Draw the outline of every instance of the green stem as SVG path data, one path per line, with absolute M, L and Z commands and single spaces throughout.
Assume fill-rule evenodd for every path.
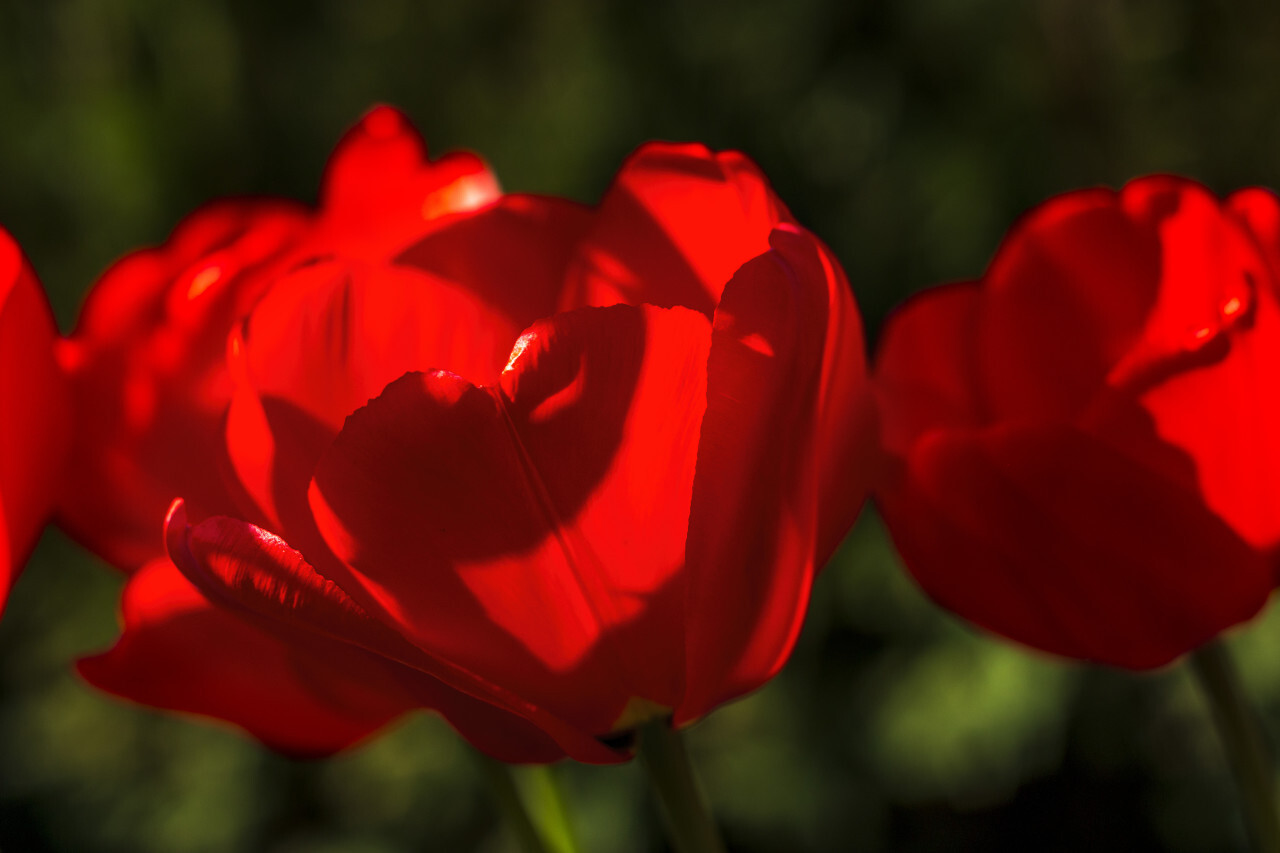
M 526 809 L 512 774 L 512 769 L 509 765 L 477 752 L 478 760 L 493 797 L 507 825 L 516 837 L 520 847 L 526 853 L 554 853 L 547 846 Z
M 556 767 L 549 765 L 533 765 L 513 769 L 518 785 L 525 794 L 525 801 L 530 804 L 529 810 L 536 825 L 549 850 L 555 853 L 580 853 L 580 848 L 574 831 L 569 809 Z
M 1230 765 L 1238 783 L 1244 816 L 1257 853 L 1280 853 L 1280 818 L 1274 772 L 1268 747 L 1257 719 L 1248 704 L 1228 651 L 1220 641 L 1212 641 L 1191 654 L 1190 663 L 1208 700 Z
M 671 842 L 677 853 L 725 853 L 726 849 L 717 827 L 711 816 L 695 776 L 681 735 L 673 729 L 668 719 L 657 719 L 639 728 L 639 754 L 652 786 L 660 802 Z

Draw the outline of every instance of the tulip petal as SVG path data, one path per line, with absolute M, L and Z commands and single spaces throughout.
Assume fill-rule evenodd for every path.
M 1133 181 L 1117 194 L 1102 190 L 1068 194 L 1044 204 L 1008 236 L 986 277 L 979 345 L 986 397 L 996 416 L 1069 420 L 1081 414 L 1098 394 L 1139 393 L 1170 375 L 1214 358 L 1217 338 L 1246 315 L 1252 302 L 1252 280 L 1264 271 L 1256 248 L 1208 189 L 1185 179 L 1157 176 Z
M 305 495 L 317 460 L 341 427 L 347 415 L 378 395 L 388 383 L 409 371 L 442 366 L 479 381 L 493 381 L 518 330 L 462 289 L 413 269 L 335 261 L 311 265 L 278 282 L 260 302 L 232 340 L 230 362 L 235 388 L 226 420 L 227 448 L 237 475 L 273 528 L 307 552 L 315 537 Z
M 54 359 L 54 343 L 57 333 L 47 299 L 15 242 L 0 228 L 0 432 L 0 609 L 18 572 L 53 510 L 62 481 L 70 424 L 69 402 L 65 380 Z
M 1116 194 L 1106 190 L 1087 190 L 1056 197 L 1035 209 L 1009 232 L 985 276 L 976 340 L 983 396 L 993 417 L 1066 420 L 1077 415 L 1100 389 L 1114 366 L 1135 346 L 1158 297 L 1161 278 L 1161 248 L 1154 229 L 1135 221 L 1122 207 Z
M 757 687 L 778 671 L 794 644 L 807 604 L 818 555 L 819 492 L 845 479 L 855 505 L 838 504 L 844 513 L 838 526 L 847 528 L 862 501 L 869 472 L 842 469 L 835 475 L 826 475 L 818 466 L 832 462 L 852 464 L 858 453 L 839 454 L 835 460 L 818 458 L 813 451 L 820 442 L 830 450 L 845 422 L 833 415 L 857 408 L 843 405 L 823 413 L 823 383 L 837 368 L 826 359 L 846 356 L 844 336 L 855 331 L 828 324 L 849 322 L 842 306 L 833 312 L 831 288 L 844 284 L 831 273 L 824 250 L 810 234 L 792 226 L 782 226 L 771 237 L 772 250 L 744 265 L 728 284 L 716 313 L 708 376 L 708 406 L 703 425 L 687 546 L 689 579 L 688 692 L 676 714 L 676 723 L 692 720 L 718 704 Z
M 1274 268 L 1265 261 L 1266 243 L 1249 235 L 1249 216 L 1263 228 L 1277 217 L 1275 196 L 1260 192 L 1238 195 L 1230 204 L 1244 215 L 1244 222 L 1223 212 L 1217 201 L 1201 190 L 1183 190 L 1179 195 L 1166 188 L 1163 196 L 1153 191 L 1145 205 L 1165 211 L 1160 227 L 1167 258 L 1159 305 L 1148 323 L 1144 341 L 1125 361 L 1141 366 L 1095 400 L 1079 422 L 1083 427 L 1200 498 L 1256 547 L 1267 548 L 1280 543 L 1280 486 L 1270 472 L 1280 469 L 1280 450 L 1272 439 L 1280 428 L 1280 398 L 1266 391 L 1280 379 L 1280 313 Z
M 139 703 L 226 720 L 250 733 L 270 748 L 292 755 L 322 755 L 335 752 L 363 739 L 415 705 L 410 694 L 361 653 L 320 636 L 293 645 L 227 610 L 213 605 L 164 557 L 145 565 L 128 581 L 123 598 L 124 633 L 110 651 L 79 661 L 78 670 L 93 686 Z
M 1232 194 L 1224 205 L 1252 236 L 1271 268 L 1273 282 L 1280 282 L 1280 201 L 1275 192 L 1262 188 L 1250 188 Z
M 170 556 L 179 569 L 204 595 L 292 645 L 320 649 L 322 658 L 338 647 L 345 656 L 355 655 L 359 666 L 340 660 L 336 666 L 345 673 L 370 667 L 389 676 L 417 704 L 437 710 L 468 740 L 482 750 L 502 760 L 546 762 L 567 754 L 582 761 L 606 763 L 622 760 L 626 757 L 498 687 L 427 655 L 388 626 L 369 614 L 337 585 L 317 573 L 300 554 L 278 537 L 250 524 L 223 517 L 210 518 L 189 527 L 181 501 L 177 501 L 165 528 Z
M 965 282 L 934 287 L 912 296 L 887 319 L 877 349 L 875 380 L 881 423 L 881 440 L 887 452 L 903 457 L 916 440 L 931 429 L 976 428 L 987 421 L 977 376 L 976 324 L 981 306 L 978 282 Z
M 387 262 L 421 237 L 427 223 L 458 212 L 472 210 L 494 201 L 501 194 L 496 180 L 482 159 L 468 152 L 455 152 L 428 162 L 425 142 L 409 120 L 395 108 L 380 105 L 369 112 L 340 140 L 325 170 L 322 188 L 322 212 L 308 246 L 322 255 L 337 251 L 345 256 Z
M 647 303 L 666 307 L 682 305 L 711 316 L 726 283 L 743 262 L 768 250 L 769 234 L 776 225 L 794 221 L 759 169 L 739 152 L 713 152 L 699 144 L 654 143 L 643 145 L 623 165 L 597 211 L 591 232 L 581 245 L 568 278 L 562 307 Z
M 1197 343 L 1207 359 L 1197 368 L 1181 371 L 1141 393 L 1138 403 L 1151 418 L 1158 439 L 1185 453 L 1195 464 L 1195 481 L 1204 501 L 1248 541 L 1261 549 L 1280 545 L 1280 483 L 1272 473 L 1280 470 L 1280 395 L 1273 392 L 1280 383 L 1280 297 L 1275 276 L 1280 269 L 1267 266 L 1251 241 L 1246 241 L 1230 223 L 1213 232 L 1206 229 L 1211 241 L 1201 253 L 1224 280 L 1221 291 L 1211 294 L 1219 311 L 1211 333 Z M 1255 222 L 1265 215 L 1274 223 L 1280 216 L 1280 205 L 1273 194 L 1260 192 L 1243 200 L 1233 199 L 1233 207 L 1249 206 Z M 1194 251 L 1193 233 L 1167 235 L 1167 240 Z M 1280 251 L 1280 243 L 1268 247 L 1271 252 Z
M 478 388 L 446 372 L 405 376 L 350 419 L 318 467 L 312 492 L 312 509 L 328 544 L 351 568 L 352 595 L 389 618 L 424 649 L 495 682 L 599 735 L 610 733 L 632 698 L 672 708 L 681 690 L 684 538 L 703 407 L 709 323 L 688 310 L 617 306 L 571 312 L 536 325 L 518 341 L 499 388 Z
M 234 513 L 242 499 L 229 485 L 222 425 L 231 389 L 225 358 L 228 331 L 273 280 L 308 221 L 302 208 L 279 201 L 220 201 L 200 209 L 180 224 L 164 246 L 139 251 L 121 260 L 103 275 L 91 290 L 71 339 L 60 342 L 58 357 L 70 380 L 77 422 L 94 427 L 75 431 L 69 467 L 70 487 L 63 490 L 60 521 L 74 537 L 118 567 L 132 569 L 164 552 L 158 525 L 174 496 L 183 495 L 202 513 Z
M 396 262 L 427 272 L 469 291 L 496 312 L 501 312 L 519 330 L 556 313 L 569 260 L 591 223 L 591 211 L 582 205 L 561 199 L 519 194 L 505 196 L 489 207 L 470 216 L 452 220 L 401 253 Z
M 896 545 L 925 590 L 943 606 L 993 631 L 1056 654 L 1134 669 L 1156 667 L 1205 642 L 1226 627 L 1250 618 L 1265 603 L 1273 581 L 1267 561 L 1192 495 L 1100 441 L 1065 426 L 1000 426 L 979 430 L 930 433 L 921 440 L 908 458 L 909 486 L 880 495 L 880 502 Z
M 783 225 L 770 240 L 804 282 L 824 283 L 827 297 L 826 330 L 815 422 L 816 436 L 812 459 L 818 468 L 818 524 L 814 566 L 824 567 L 850 529 L 865 503 L 879 457 L 877 443 L 879 419 L 867 368 L 866 345 L 861 318 L 848 281 L 837 259 L 821 241 L 804 231 L 816 251 L 788 235 L 789 229 Z

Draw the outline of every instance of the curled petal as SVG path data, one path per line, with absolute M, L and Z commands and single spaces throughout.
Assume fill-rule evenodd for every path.
M 342 646 L 342 654 L 386 670 L 416 703 L 439 711 L 467 739 L 486 752 L 508 761 L 550 761 L 565 753 L 580 760 L 605 763 L 624 759 L 621 755 L 494 685 L 427 655 L 361 607 L 337 585 L 317 573 L 301 555 L 276 536 L 247 523 L 215 517 L 190 528 L 181 502 L 176 501 L 165 526 L 170 557 L 185 576 L 209 599 L 232 610 L 291 644 L 324 649 L 333 642 Z
M 211 604 L 165 557 L 149 563 L 130 578 L 123 596 L 124 632 L 112 649 L 79 662 L 79 671 L 94 687 L 146 705 L 227 720 L 273 749 L 292 755 L 326 755 L 363 739 L 415 705 L 412 693 L 364 654 L 317 635 L 294 643 L 225 609 Z

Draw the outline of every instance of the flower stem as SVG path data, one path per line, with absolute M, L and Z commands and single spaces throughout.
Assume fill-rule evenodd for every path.
M 1212 641 L 1190 654 L 1190 663 L 1209 702 L 1223 746 L 1239 788 L 1244 816 L 1257 853 L 1280 853 L 1280 815 L 1274 773 L 1267 744 L 1257 719 L 1248 704 L 1229 653 L 1221 641 Z
M 569 809 L 556 767 L 551 765 L 532 765 L 511 770 L 529 805 L 532 818 L 550 853 L 580 853 L 580 848 L 574 831 Z
M 656 719 L 639 728 L 639 754 L 653 789 L 658 797 L 667 826 L 669 839 L 677 853 L 725 853 L 726 848 L 696 780 L 682 737 L 665 719 Z
M 516 837 L 521 850 L 525 853 L 554 853 L 544 841 L 528 812 L 512 774 L 513 767 L 477 752 L 478 762 L 486 779 L 492 796 L 509 828 Z

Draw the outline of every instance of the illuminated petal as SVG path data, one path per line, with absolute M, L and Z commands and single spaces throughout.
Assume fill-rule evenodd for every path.
M 699 144 L 652 143 L 642 146 L 623 165 L 595 215 L 593 227 L 577 253 L 561 306 L 649 303 L 666 307 L 684 305 L 711 316 L 726 283 L 744 262 L 768 250 L 769 234 L 776 225 L 793 221 L 757 166 L 737 152 L 713 152 Z
M 466 152 L 450 153 L 435 161 L 428 161 L 425 142 L 406 117 L 395 108 L 380 105 L 369 112 L 337 145 L 325 172 L 322 190 L 322 212 L 307 247 L 321 257 L 332 253 L 374 261 L 389 261 L 422 236 L 429 224 L 453 214 L 479 208 L 499 197 L 498 183 L 479 156 Z
M 688 692 L 676 715 L 677 723 L 698 717 L 717 704 L 755 688 L 776 673 L 789 654 L 802 621 L 813 576 L 861 507 L 870 473 L 864 456 L 872 423 L 862 360 L 860 328 L 853 324 L 840 289 L 847 285 L 834 271 L 824 247 L 803 230 L 787 225 L 773 232 L 771 251 L 743 266 L 728 284 L 717 312 L 708 372 L 708 409 L 703 423 L 687 548 L 689 579 Z M 832 502 L 827 489 L 845 488 L 846 493 Z M 839 388 L 830 384 L 838 376 L 852 384 Z M 850 452 L 836 452 L 841 441 L 854 447 Z M 841 358 L 854 358 L 853 364 L 837 365 Z

